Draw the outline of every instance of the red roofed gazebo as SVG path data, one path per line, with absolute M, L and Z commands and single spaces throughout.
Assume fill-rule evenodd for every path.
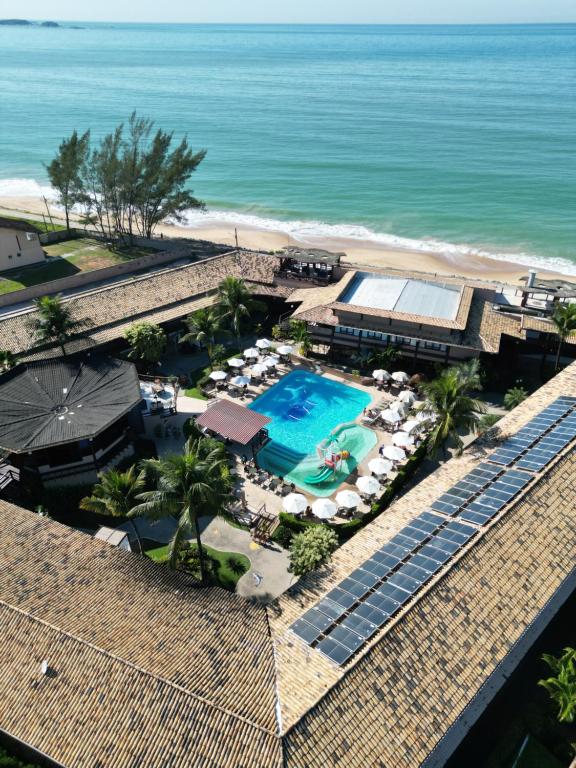
M 244 406 L 226 399 L 220 399 L 209 405 L 205 412 L 197 417 L 196 422 L 199 426 L 207 429 L 225 438 L 242 445 L 251 444 L 255 437 L 261 436 L 260 444 L 268 437 L 264 429 L 272 420 L 268 417 Z

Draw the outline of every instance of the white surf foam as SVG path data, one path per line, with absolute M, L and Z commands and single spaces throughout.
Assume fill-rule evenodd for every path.
M 54 197 L 54 191 L 50 185 L 43 185 L 33 179 L 21 178 L 15 178 L 11 179 L 0 179 L 0 197 L 39 197 L 46 196 L 48 199 Z
M 184 213 L 184 225 L 192 228 L 228 225 L 288 234 L 294 240 L 310 244 L 319 241 L 334 241 L 334 248 L 338 248 L 338 241 L 346 240 L 378 245 L 396 249 L 440 255 L 463 268 L 467 257 L 478 257 L 560 272 L 569 275 L 576 275 L 576 264 L 566 259 L 558 258 L 548 258 L 525 252 L 502 252 L 461 244 L 456 244 L 433 239 L 413 239 L 386 233 L 376 232 L 362 225 L 346 224 L 335 225 L 313 220 L 280 220 L 237 212 L 212 210 L 204 211 L 191 210 Z
M 180 226 L 192 228 L 201 227 L 218 227 L 228 225 L 287 234 L 294 240 L 303 244 L 321 245 L 337 250 L 343 249 L 342 241 L 349 241 L 411 251 L 440 255 L 461 269 L 465 268 L 466 258 L 480 257 L 499 261 L 516 263 L 529 267 L 555 271 L 569 275 L 576 275 L 576 264 L 566 259 L 558 258 L 548 258 L 529 253 L 501 252 L 460 244 L 455 244 L 433 239 L 413 239 L 374 231 L 365 226 L 352 224 L 340 224 L 336 225 L 314 220 L 282 220 L 248 213 L 220 210 L 197 211 L 192 209 L 185 212 Z M 46 197 L 53 200 L 55 196 L 54 189 L 33 179 L 15 178 L 11 179 L 0 179 L 0 197 Z

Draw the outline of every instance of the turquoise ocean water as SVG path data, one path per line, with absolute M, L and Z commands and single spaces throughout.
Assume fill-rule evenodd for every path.
M 306 235 L 341 235 L 421 248 L 449 248 L 464 259 L 468 247 L 509 258 L 535 258 L 576 271 L 576 25 L 467 27 L 102 25 L 82 29 L 0 28 L 0 194 L 31 193 L 47 182 L 43 168 L 62 137 L 75 128 L 100 135 L 135 109 L 180 134 L 186 131 L 195 148 L 207 147 L 209 156 L 194 178 L 194 191 L 209 204 L 211 217 Z

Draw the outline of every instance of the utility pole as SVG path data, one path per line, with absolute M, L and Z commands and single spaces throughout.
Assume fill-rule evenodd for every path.
M 238 249 L 239 246 L 238 241 L 238 235 L 236 226 L 234 230 L 235 236 L 235 240 L 236 248 Z
M 43 198 L 51 225 L 52 229 L 53 231 L 54 229 L 54 224 L 52 218 L 47 201 L 45 196 L 43 196 Z

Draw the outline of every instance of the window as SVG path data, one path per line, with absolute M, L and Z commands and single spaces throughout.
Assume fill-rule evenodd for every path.
M 28 241 L 34 241 L 38 238 L 37 237 L 35 233 L 27 232 L 26 235 L 26 237 Z
M 17 252 L 17 257 L 21 257 L 21 252 Z
M 447 347 L 445 345 L 438 343 L 427 341 L 425 342 L 424 343 L 424 348 L 427 349 L 439 351 L 446 351 Z

